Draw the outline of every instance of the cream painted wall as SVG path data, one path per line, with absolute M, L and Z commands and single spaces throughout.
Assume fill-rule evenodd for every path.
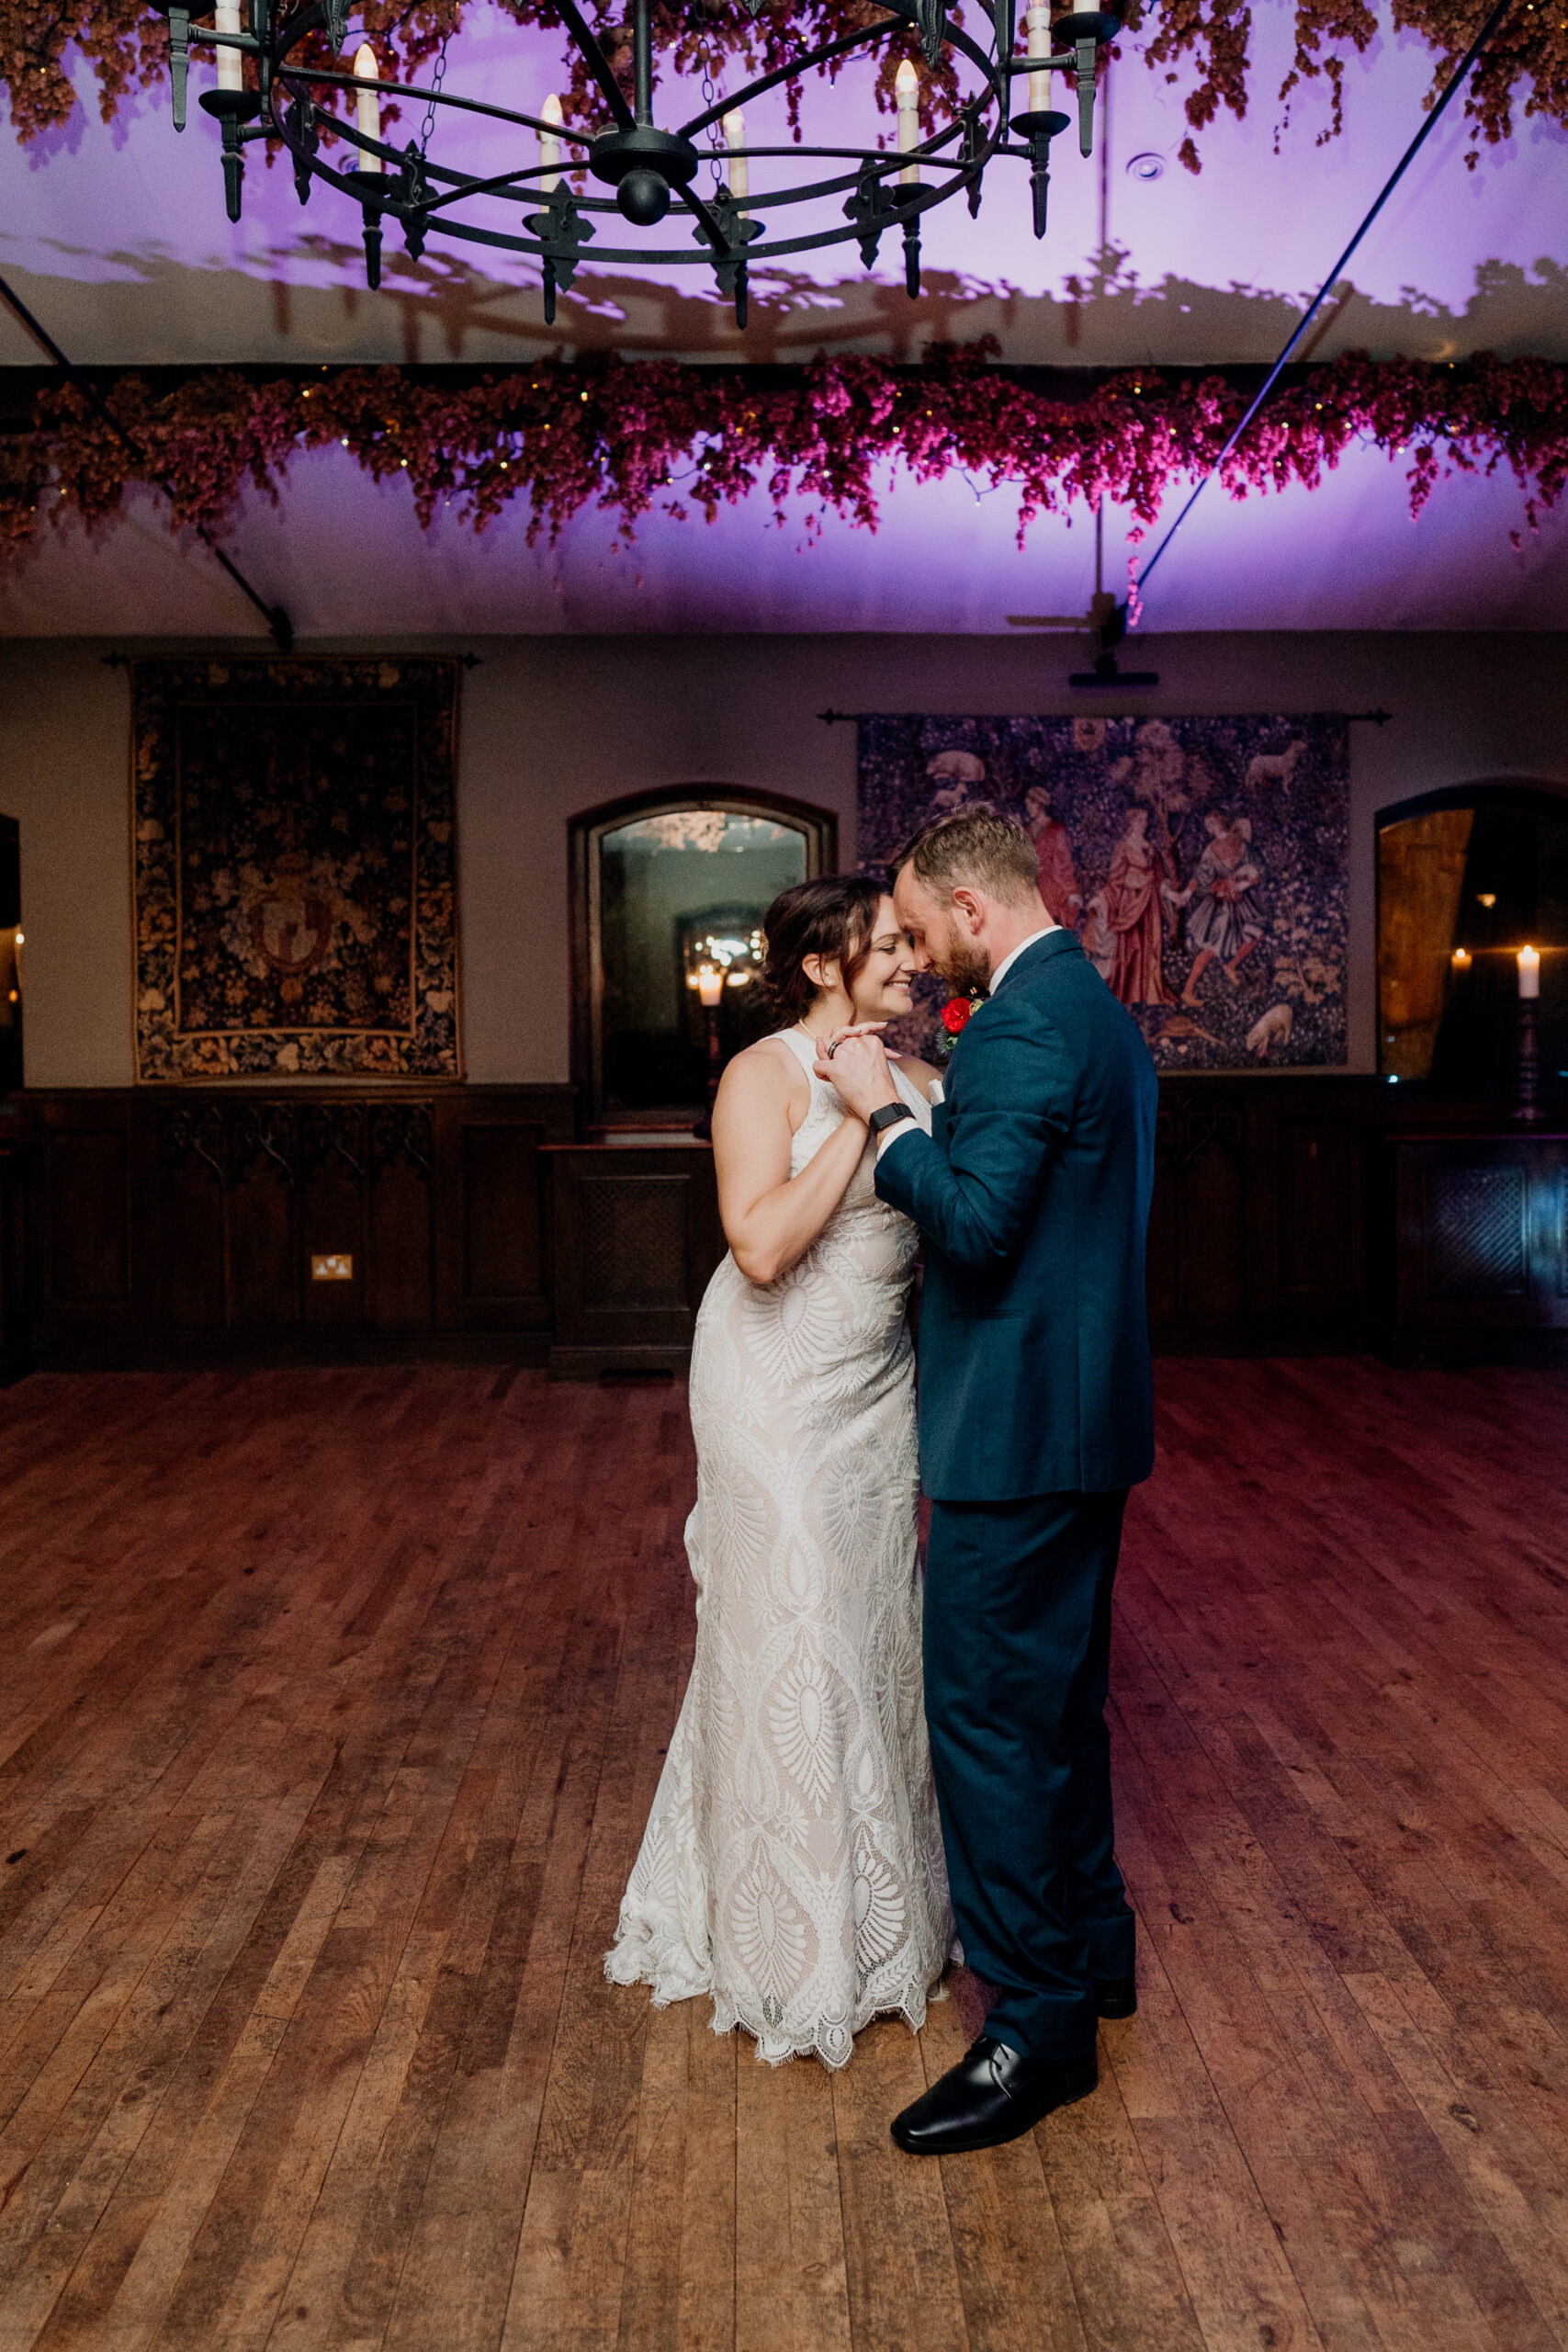
M 467 1076 L 479 1083 L 559 1080 L 570 1074 L 566 821 L 575 812 L 624 793 L 668 784 L 761 786 L 837 811 L 843 862 L 853 859 L 854 729 L 821 725 L 820 709 L 1048 713 L 1100 707 L 1064 687 L 1079 649 L 1060 638 L 797 637 L 490 639 L 472 645 L 482 660 L 464 676 L 459 758 L 459 869 Z M 1568 640 L 1562 636 L 1240 635 L 1140 638 L 1136 661 L 1161 672 L 1161 689 L 1137 700 L 1152 713 L 1389 708 L 1391 724 L 1352 728 L 1352 1069 L 1373 1068 L 1373 828 L 1380 808 L 1438 786 L 1508 778 L 1568 786 Z M 28 952 L 27 1078 L 36 1087 L 131 1082 L 128 804 L 129 683 L 96 643 L 15 639 L 0 650 L 0 809 L 20 819 Z M 400 640 L 400 651 L 458 650 Z
M 104 665 L 105 648 L 57 640 L 25 640 L 0 648 L 0 809 L 20 824 L 25 1001 L 24 1052 L 29 1084 L 121 1086 L 132 1080 L 129 685 L 126 673 Z

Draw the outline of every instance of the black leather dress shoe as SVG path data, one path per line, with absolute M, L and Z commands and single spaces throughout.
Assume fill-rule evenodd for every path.
M 1003 2144 L 1031 2131 L 1048 2112 L 1092 2093 L 1099 2080 L 1095 2050 L 1071 2060 L 1029 2059 L 985 2034 L 974 2043 L 964 2059 L 891 2123 L 895 2143 L 909 2153 L 941 2155 L 969 2152 Z
M 1136 1976 L 1130 1973 L 1124 1976 L 1093 1980 L 1093 1989 L 1099 2016 L 1103 2018 L 1117 2019 L 1132 2017 L 1137 2010 Z

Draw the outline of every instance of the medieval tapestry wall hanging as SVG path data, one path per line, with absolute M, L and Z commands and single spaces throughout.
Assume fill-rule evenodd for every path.
M 185 1080 L 287 1075 L 460 1076 L 454 823 L 457 665 L 449 660 L 321 660 L 150 661 L 134 665 L 133 763 L 137 1059 L 141 1080 Z
M 1346 1059 L 1348 775 L 1347 722 L 1340 717 L 1110 718 L 1096 716 L 1065 718 L 864 718 L 859 724 L 859 838 L 863 869 L 875 872 L 919 825 L 949 810 L 987 805 L 1024 823 L 1037 847 L 1041 892 L 1054 919 L 1072 929 L 1109 987 L 1135 1016 L 1161 1068 L 1339 1064 Z M 928 985 L 896 1035 L 901 1049 L 931 1057 L 943 989 Z

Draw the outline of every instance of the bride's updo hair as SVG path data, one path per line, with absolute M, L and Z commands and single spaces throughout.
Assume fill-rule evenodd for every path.
M 838 964 L 843 986 L 849 992 L 869 952 L 878 907 L 887 893 L 884 883 L 863 875 L 848 874 L 811 880 L 787 888 L 775 899 L 763 920 L 766 951 L 761 980 L 772 1015 L 785 1026 L 804 1017 L 818 989 L 802 968 L 807 956 Z

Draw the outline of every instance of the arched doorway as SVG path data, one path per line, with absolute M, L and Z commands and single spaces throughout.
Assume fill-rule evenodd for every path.
M 1429 1083 L 1445 1095 L 1488 1100 L 1509 1092 L 1517 1033 L 1518 950 L 1529 944 L 1540 951 L 1540 1063 L 1551 1089 L 1568 1063 L 1568 789 L 1507 780 L 1436 791 L 1387 808 L 1377 818 L 1379 1069 L 1386 1078 Z
M 589 1122 L 624 1127 L 689 1127 L 706 1102 L 706 1026 L 694 982 L 700 960 L 722 967 L 725 980 L 718 1014 L 726 1056 L 761 1032 L 766 1021 L 754 977 L 762 916 L 781 889 L 836 867 L 837 820 L 828 811 L 777 796 L 738 789 L 674 786 L 606 803 L 574 819 L 570 827 L 573 935 L 574 1075 L 585 1090 Z

